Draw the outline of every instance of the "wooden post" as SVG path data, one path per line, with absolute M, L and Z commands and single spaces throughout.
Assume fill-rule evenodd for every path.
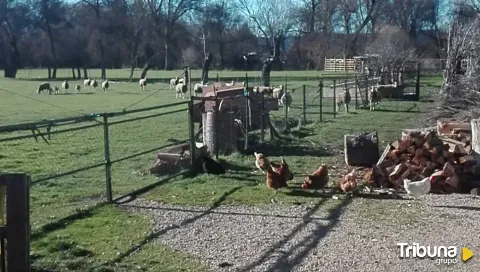
M 323 78 L 319 80 L 319 113 L 319 117 L 321 123 L 323 120 Z
M 112 195 L 111 174 L 111 161 L 110 157 L 109 138 L 109 129 L 108 118 L 107 114 L 104 114 L 103 117 L 104 139 L 104 157 L 106 185 L 106 192 L 107 202 L 111 203 L 112 201 Z
M 303 124 L 305 125 L 307 121 L 306 118 L 306 86 L 304 83 L 303 88 Z
M 477 163 L 477 165 L 480 165 L 480 119 L 472 119 L 471 122 L 472 137 L 471 144 L 474 158 L 476 159 Z
M 219 74 L 217 72 L 216 77 L 216 82 L 219 82 Z
M 265 123 L 265 119 L 264 94 L 263 92 L 260 93 L 261 103 L 260 113 L 261 119 L 260 118 L 261 134 L 261 142 L 264 142 L 265 138 L 265 129 L 264 131 Z
M 7 235 L 6 233 L 7 242 L 6 250 L 7 254 L 7 267 L 9 272 L 30 272 L 30 204 L 29 199 L 30 177 L 24 173 L 10 173 L 0 176 L 1 184 L 7 184 Z
M 359 84 L 357 75 L 355 75 L 355 108 L 357 111 L 358 107 L 358 91 L 359 87 L 358 84 Z
M 333 83 L 333 111 L 334 109 L 333 115 L 335 119 L 336 117 L 336 80 L 334 80 Z
M 194 168 L 195 157 L 195 153 L 196 145 L 194 128 L 193 113 L 193 109 L 194 103 L 192 95 L 191 97 L 188 106 L 188 116 L 189 134 L 190 142 L 189 140 L 190 156 L 191 170 L 195 169 Z
M 337 61 L 335 57 L 334 59 L 334 71 L 336 72 L 337 71 L 336 67 L 337 65 Z

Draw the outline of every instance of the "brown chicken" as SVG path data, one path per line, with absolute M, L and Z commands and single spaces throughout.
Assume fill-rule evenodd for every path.
M 343 192 L 348 193 L 353 193 L 357 188 L 357 183 L 355 174 L 355 170 L 351 170 L 353 171 L 343 177 L 340 182 L 340 188 Z
M 329 179 L 327 165 L 324 164 L 321 166 L 315 171 L 310 175 L 305 178 L 305 181 L 302 186 L 303 189 L 312 189 L 316 190 L 321 189 L 323 190 L 325 185 L 328 184 Z
M 287 187 L 287 182 L 288 178 L 293 178 L 293 176 L 290 171 L 288 167 L 288 165 L 282 158 L 282 163 L 279 168 L 273 168 L 271 164 L 269 163 L 267 167 L 267 178 L 266 182 L 268 187 L 276 190 L 280 188 Z
M 284 179 L 287 181 L 293 180 L 294 176 L 293 175 L 290 171 L 289 166 L 283 158 L 282 158 L 280 164 L 275 162 L 270 162 L 270 165 L 273 167 L 274 171 L 280 172 L 280 168 L 283 168 L 282 174 Z

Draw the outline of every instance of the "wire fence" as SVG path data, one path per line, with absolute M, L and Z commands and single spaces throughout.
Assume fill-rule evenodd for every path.
M 160 152 L 169 153 L 174 146 L 188 145 L 192 151 L 197 138 L 192 115 L 194 99 L 132 110 L 127 107 L 122 111 L 102 113 L 85 114 L 74 117 L 4 126 L 0 126 L 0 166 L 3 171 L 17 171 L 28 172 L 32 177 L 31 214 L 32 230 L 43 229 L 76 212 L 105 203 L 120 201 L 140 193 L 189 171 L 188 167 L 178 167 L 159 176 L 151 175 L 149 170 L 156 160 L 156 154 Z M 306 83 L 299 80 L 295 81 L 284 78 L 274 78 L 272 85 L 276 86 L 283 85 L 292 98 L 292 103 L 288 111 L 283 108 L 269 113 L 271 118 L 274 125 L 288 127 L 293 125 L 327 121 L 336 118 L 339 110 L 335 102 L 335 97 L 343 91 L 346 84 L 352 96 L 351 109 L 360 108 L 365 104 L 370 81 L 357 76 L 334 79 L 317 77 Z M 404 93 L 412 92 L 419 96 L 419 73 L 407 73 L 405 77 Z M 265 130 L 252 127 L 248 132 L 264 140 Z M 249 123 L 246 109 L 235 117 Z M 263 107 L 261 115 L 268 113 Z
M 86 115 L 84 116 L 5 126 L 0 127 L 0 156 L 3 171 L 24 171 L 32 174 L 32 195 L 31 200 L 33 229 L 41 228 L 80 209 L 88 208 L 102 203 L 114 201 L 158 182 L 158 178 L 149 174 L 149 168 L 155 161 L 156 153 L 181 144 L 188 144 L 190 139 L 189 127 L 188 100 L 174 103 L 139 109 Z M 160 181 L 179 174 L 178 172 L 173 174 L 167 173 L 161 177 Z M 182 169 L 182 173 L 190 169 Z

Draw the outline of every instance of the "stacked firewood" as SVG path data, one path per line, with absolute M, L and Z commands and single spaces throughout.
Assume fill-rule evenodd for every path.
M 383 187 L 392 187 L 396 189 L 402 188 L 404 179 L 415 181 L 430 177 L 432 185 L 432 192 L 441 193 L 449 193 L 458 192 L 463 183 L 471 180 L 477 170 L 477 163 L 472 153 L 471 142 L 472 136 L 470 123 L 449 122 L 451 123 L 438 122 L 436 132 L 434 129 L 425 131 L 415 130 L 407 130 L 402 133 L 402 138 L 388 145 L 377 164 L 371 169 L 367 171 L 364 177 L 368 184 Z

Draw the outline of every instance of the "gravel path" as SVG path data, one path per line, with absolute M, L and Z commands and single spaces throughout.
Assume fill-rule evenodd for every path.
M 421 200 L 406 200 L 355 198 L 325 199 L 306 205 L 296 205 L 288 206 L 277 204 L 259 207 L 237 206 L 222 206 L 214 208 L 184 207 L 160 204 L 140 199 L 121 206 L 130 211 L 143 213 L 155 221 L 156 231 L 160 232 L 157 241 L 168 245 L 175 249 L 197 256 L 214 271 L 358 271 L 445 271 L 453 269 L 457 271 L 480 271 L 480 256 L 475 256 L 465 265 L 460 259 L 462 246 L 467 246 L 480 255 L 480 237 L 478 233 L 480 229 L 480 199 L 469 195 L 430 195 Z M 399 259 L 399 249 L 395 244 L 400 242 L 417 242 L 422 245 L 459 246 L 458 263 L 448 266 L 444 264 L 436 265 L 433 259 Z M 230 265 L 221 268 L 222 263 Z

